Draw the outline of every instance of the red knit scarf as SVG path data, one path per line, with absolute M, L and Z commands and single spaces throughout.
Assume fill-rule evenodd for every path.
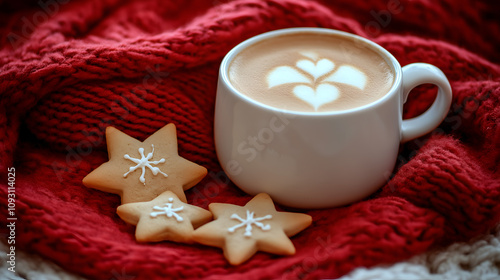
M 494 1 L 397 1 L 314 1 L 280 0 L 205 1 L 32 0 L 28 1 L 0 1 L 0 230 L 9 237 L 8 194 L 15 191 L 15 247 L 35 252 L 78 274 L 94 279 L 214 279 L 335 278 L 357 267 L 396 262 L 454 241 L 465 240 L 485 232 L 500 221 L 500 52 L 500 10 Z M 225 53 L 242 40 L 266 31 L 295 26 L 317 26 L 343 30 L 373 39 L 394 54 L 402 65 L 419 61 L 434 64 L 443 70 L 452 84 L 453 102 L 448 115 L 439 128 L 426 136 L 402 145 L 394 174 L 380 191 L 363 201 L 344 207 L 306 212 L 313 217 L 313 225 L 292 239 L 298 252 L 289 258 L 258 253 L 249 261 L 237 267 L 230 266 L 217 248 L 173 243 L 139 244 L 134 239 L 134 227 L 123 222 L 115 213 L 120 197 L 83 187 L 82 177 L 107 160 L 103 130 L 109 124 L 141 140 L 171 121 L 177 125 L 180 155 L 209 169 L 208 177 L 186 193 L 189 203 L 206 208 L 211 201 L 243 205 L 251 198 L 230 183 L 218 164 L 214 149 L 212 125 L 218 66 Z M 424 111 L 434 99 L 435 88 L 422 86 L 416 89 L 405 106 L 405 117 L 412 117 Z M 15 168 L 15 190 L 9 187 L 9 167 Z

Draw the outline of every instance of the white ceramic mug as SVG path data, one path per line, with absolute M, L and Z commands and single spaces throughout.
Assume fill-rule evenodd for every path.
M 442 122 L 450 107 L 452 95 L 450 84 L 442 71 L 430 64 L 416 63 L 401 67 L 397 60 L 385 49 L 371 41 L 355 35 L 335 30 L 318 28 L 291 28 L 265 33 L 251 38 L 238 45 L 227 54 L 221 63 L 216 100 L 214 133 L 216 149 L 220 164 L 228 176 L 239 188 L 252 195 L 263 192 L 267 193 L 279 204 L 300 208 L 322 208 L 339 206 L 354 202 L 371 194 L 385 183 L 392 172 L 396 162 L 399 144 L 430 132 Z M 241 50 L 262 40 L 296 32 L 307 32 L 345 36 L 355 39 L 357 45 L 370 48 L 380 54 L 395 72 L 393 85 L 386 95 L 370 104 L 344 111 L 316 112 L 296 112 L 279 109 L 257 102 L 234 88 L 228 78 L 228 65 Z M 437 98 L 429 109 L 421 115 L 407 120 L 402 120 L 402 108 L 410 91 L 420 84 L 435 84 L 438 88 Z

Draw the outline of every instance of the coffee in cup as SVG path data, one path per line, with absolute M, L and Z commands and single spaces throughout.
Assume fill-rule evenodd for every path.
M 351 109 L 374 102 L 386 94 L 392 86 L 394 81 L 394 71 L 381 55 L 371 49 L 359 44 L 353 38 L 331 34 L 305 33 L 288 34 L 269 38 L 248 47 L 235 56 L 228 69 L 228 76 L 231 83 L 237 90 L 258 102 L 277 108 L 295 111 L 312 112 L 339 111 Z

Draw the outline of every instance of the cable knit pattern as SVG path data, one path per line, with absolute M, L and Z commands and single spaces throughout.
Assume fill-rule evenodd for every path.
M 439 249 L 430 251 L 425 254 L 419 255 L 406 262 L 402 262 L 388 267 L 379 266 L 371 269 L 359 268 L 347 275 L 337 280 L 369 280 L 373 279 L 396 280 L 404 279 L 407 280 L 419 280 L 423 279 L 434 280 L 453 280 L 458 279 L 462 280 L 471 279 L 491 280 L 498 279 L 500 274 L 500 226 L 497 226 L 491 233 L 472 240 L 467 243 L 455 243 L 444 249 Z
M 500 53 L 500 11 L 495 1 L 398 1 L 214 0 L 166 1 L 70 0 L 24 1 L 0 1 L 0 228 L 3 233 L 7 228 L 7 167 L 16 166 L 16 246 L 48 259 L 75 274 L 92 279 L 275 279 L 311 279 L 340 277 L 360 267 L 370 267 L 402 261 L 422 253 L 485 233 L 500 222 Z M 106 126 L 112 125 L 141 141 L 167 123 L 174 122 L 177 127 L 180 155 L 207 168 L 210 174 L 186 193 L 189 203 L 206 208 L 211 201 L 244 205 L 251 198 L 236 188 L 222 172 L 215 154 L 212 129 L 218 68 L 222 57 L 234 46 L 243 40 L 266 31 L 295 26 L 313 26 L 339 29 L 370 38 L 389 50 L 403 65 L 419 61 L 431 63 L 441 68 L 450 80 L 453 91 L 452 107 L 443 123 L 429 135 L 401 145 L 397 166 L 385 185 L 369 198 L 349 206 L 306 212 L 313 217 L 313 225 L 292 239 L 298 252 L 293 256 L 281 257 L 260 253 L 238 267 L 229 266 L 218 248 L 173 243 L 139 244 L 134 240 L 134 227 L 126 224 L 115 213 L 120 197 L 83 187 L 82 177 L 107 160 L 104 132 Z M 420 86 L 410 95 L 403 113 L 408 118 L 423 113 L 432 102 L 436 91 L 433 86 Z

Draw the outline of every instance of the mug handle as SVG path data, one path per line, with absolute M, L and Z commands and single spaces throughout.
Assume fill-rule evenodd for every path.
M 403 85 L 403 103 L 405 103 L 411 90 L 417 86 L 423 84 L 433 84 L 437 86 L 438 90 L 436 98 L 430 108 L 422 114 L 416 117 L 402 121 L 401 136 L 401 142 L 403 143 L 411 140 L 426 134 L 434 129 L 443 121 L 447 114 L 451 105 L 452 96 L 452 92 L 450 84 L 444 73 L 438 68 L 430 64 L 424 63 L 415 63 L 404 66 L 402 69 Z

